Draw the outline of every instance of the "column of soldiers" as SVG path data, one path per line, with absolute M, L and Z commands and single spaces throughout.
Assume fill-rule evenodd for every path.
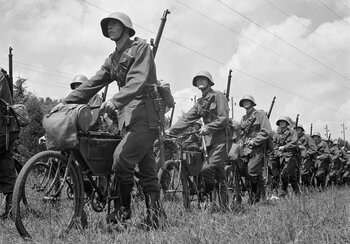
M 101 111 L 108 113 L 118 112 L 119 130 L 125 130 L 125 135 L 115 151 L 113 168 L 118 179 L 122 207 L 112 212 L 106 219 L 112 223 L 123 222 L 131 218 L 131 194 L 134 184 L 135 166 L 138 164 L 140 180 L 145 196 L 147 215 L 142 222 L 145 228 L 160 228 L 160 220 L 165 214 L 159 202 L 159 187 L 153 150 L 153 145 L 157 137 L 160 118 L 153 100 L 154 96 L 148 88 L 157 83 L 155 61 L 150 47 L 143 39 L 130 40 L 135 33 L 131 20 L 126 14 L 117 11 L 101 21 L 101 29 L 104 36 L 115 42 L 116 48 L 93 77 L 84 81 L 56 106 L 56 110 L 68 103 L 87 103 L 100 89 L 116 80 L 120 89 L 113 97 L 101 104 Z M 300 183 L 306 187 L 313 185 L 324 187 L 328 184 L 340 184 L 349 180 L 350 174 L 349 163 L 346 158 L 346 153 L 333 141 L 331 151 L 319 133 L 313 133 L 312 138 L 304 133 L 303 126 L 298 125 L 295 129 L 289 117 L 280 117 L 275 124 L 279 127 L 274 134 L 265 111 L 255 109 L 256 103 L 253 96 L 245 95 L 239 102 L 240 107 L 244 108 L 246 112 L 239 124 L 239 131 L 241 148 L 240 154 L 244 167 L 240 169 L 241 176 L 250 190 L 250 203 L 253 204 L 266 199 L 266 189 L 264 177 L 264 168 L 269 167 L 267 176 L 275 181 L 275 189 L 281 184 L 280 197 L 288 194 L 288 184 L 290 183 L 295 194 L 300 194 Z M 181 133 L 201 119 L 204 123 L 197 127 L 200 136 L 204 137 L 204 146 L 208 153 L 208 159 L 203 166 L 202 173 L 204 185 L 203 195 L 212 203 L 214 187 L 218 185 L 219 207 L 225 211 L 228 207 L 228 197 L 225 171 L 224 167 L 232 141 L 232 132 L 229 121 L 228 101 L 224 93 L 212 89 L 214 81 L 209 71 L 201 71 L 192 78 L 192 85 L 200 90 L 202 94 L 193 107 L 178 120 L 166 133 L 175 135 Z M 11 195 L 12 185 L 2 193 Z M 121 59 L 129 67 L 121 67 Z M 272 139 L 275 147 L 271 147 L 271 141 Z M 9 213 L 6 209 L 5 216 Z

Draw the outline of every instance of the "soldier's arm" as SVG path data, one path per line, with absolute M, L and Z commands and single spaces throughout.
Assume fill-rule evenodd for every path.
M 307 140 L 307 144 L 308 146 L 306 152 L 306 156 L 310 156 L 316 153 L 317 149 L 317 147 L 315 143 L 312 139 L 311 137 L 307 136 L 306 135 Z
M 122 109 L 126 105 L 131 101 L 138 95 L 139 95 L 146 85 L 151 84 L 155 84 L 157 80 L 156 75 L 156 70 L 153 56 L 152 51 L 150 47 L 146 42 L 140 41 L 137 45 L 136 50 L 135 59 L 128 72 L 126 76 L 125 86 L 122 87 L 118 93 L 114 95 L 110 101 L 115 105 L 118 110 Z
M 182 115 L 174 125 L 170 128 L 169 129 L 169 133 L 172 134 L 178 134 L 186 130 L 189 126 L 193 124 L 199 119 L 200 119 L 200 116 L 198 112 L 198 104 L 195 104 L 188 112 Z
M 262 144 L 268 139 L 272 132 L 271 126 L 266 114 L 264 111 L 258 111 L 258 113 L 256 115 L 257 119 L 256 123 L 259 123 L 260 125 L 260 130 L 252 140 L 254 146 L 258 146 Z
M 217 111 L 216 119 L 204 125 L 208 130 L 209 133 L 213 133 L 213 132 L 221 130 L 227 127 L 228 125 L 228 115 L 229 111 L 227 99 L 225 95 L 223 93 L 219 92 L 220 93 L 217 93 L 215 102 L 216 104 L 216 113 Z
M 318 150 L 319 154 L 318 159 L 323 160 L 330 156 L 330 152 L 326 142 L 322 142 L 322 145 L 319 151 Z
M 96 74 L 90 79 L 79 86 L 79 87 L 72 91 L 70 93 L 62 102 L 68 104 L 70 103 L 87 104 L 92 97 L 105 86 L 110 83 L 112 82 L 110 70 L 111 62 L 111 56 L 105 60 L 105 61 L 100 70 L 96 72 Z
M 291 129 L 289 137 L 289 141 L 288 139 L 287 142 L 283 147 L 284 150 L 290 150 L 296 148 L 297 148 L 297 144 L 298 138 L 297 132 L 295 130 Z

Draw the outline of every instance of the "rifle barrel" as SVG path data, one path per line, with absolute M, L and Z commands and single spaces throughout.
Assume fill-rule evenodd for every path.
M 276 96 L 274 96 L 272 102 L 270 106 L 269 113 L 268 111 L 267 117 L 270 118 L 272 111 L 276 98 Z
M 13 48 L 11 47 L 9 47 L 9 52 L 8 56 L 9 60 L 9 86 L 12 98 L 13 98 L 13 92 L 14 94 L 13 87 L 13 57 L 12 52 Z
M 232 71 L 230 68 L 229 72 L 227 86 L 226 93 L 226 97 L 229 102 L 230 85 L 231 85 L 232 74 L 231 76 Z
M 161 23 L 158 30 L 156 38 L 153 44 L 153 55 L 155 58 L 158 48 L 159 44 L 164 28 L 167 19 L 167 15 L 171 13 L 170 12 L 168 9 L 166 9 L 163 14 L 162 18 L 161 19 Z

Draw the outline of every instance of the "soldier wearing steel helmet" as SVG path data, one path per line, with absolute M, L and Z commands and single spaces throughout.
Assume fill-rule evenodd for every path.
M 242 143 L 243 149 L 241 157 L 246 163 L 246 176 L 252 191 L 252 199 L 250 199 L 251 203 L 258 203 L 262 197 L 265 201 L 265 183 L 263 178 L 264 156 L 265 148 L 267 141 L 271 135 L 272 131 L 270 123 L 266 113 L 262 110 L 255 110 L 256 103 L 254 97 L 250 95 L 245 95 L 239 102 L 239 106 L 244 108 L 246 110 L 246 114 L 241 118 L 240 125 L 244 134 L 244 140 Z
M 212 200 L 211 196 L 215 186 L 215 182 L 218 182 L 219 188 L 219 202 L 221 209 L 227 209 L 228 199 L 226 185 L 226 180 L 224 167 L 224 163 L 227 156 L 226 139 L 228 135 L 227 129 L 229 118 L 229 111 L 227 99 L 222 92 L 213 90 L 212 87 L 214 84 L 211 74 L 206 71 L 201 71 L 195 75 L 192 81 L 192 85 L 200 89 L 202 93 L 202 97 L 198 99 L 194 106 L 177 121 L 168 131 L 171 134 L 178 134 L 186 130 L 190 126 L 195 124 L 198 119 L 202 118 L 204 123 L 200 129 L 199 135 L 204 135 L 206 147 L 208 152 L 209 160 L 203 165 L 202 174 L 204 182 L 204 196 L 206 196 L 211 200 Z M 212 210 L 215 210 L 214 204 L 212 204 Z
M 282 116 L 277 120 L 276 124 L 279 128 L 275 140 L 276 151 L 277 150 L 280 156 L 279 158 L 282 170 L 281 173 L 281 178 L 282 184 L 280 196 L 282 197 L 286 195 L 287 193 L 288 184 L 290 183 L 292 187 L 295 194 L 299 194 L 300 190 L 299 189 L 297 174 L 297 157 L 298 137 L 297 132 L 291 127 L 292 123 L 290 118 L 287 116 Z
M 74 90 L 80 86 L 82 84 L 88 81 L 88 78 L 84 75 L 80 74 L 76 76 L 75 76 L 70 84 L 71 89 Z M 89 129 L 91 131 L 95 131 L 99 129 L 98 117 L 99 111 L 98 113 L 98 109 L 93 109 L 92 112 L 92 120 Z M 103 102 L 103 100 L 101 96 L 97 93 L 89 100 L 88 104 L 91 106 L 101 106 L 101 105 Z
M 156 69 L 151 47 L 146 41 L 138 38 L 129 39 L 136 34 L 130 17 L 124 13 L 116 12 L 103 19 L 100 23 L 103 35 L 116 43 L 115 50 L 105 61 L 101 68 L 87 81 L 74 90 L 64 99 L 62 103 L 86 103 L 100 90 L 111 82 L 116 81 L 120 89 L 113 97 L 102 104 L 100 111 L 112 114 L 116 109 L 118 113 L 119 130 L 127 132 L 115 150 L 114 155 L 114 163 L 112 168 L 115 172 L 118 180 L 120 192 L 120 206 L 107 217 L 107 221 L 112 222 L 124 221 L 131 218 L 131 194 L 134 183 L 134 169 L 137 163 L 140 171 L 140 183 L 143 187 L 147 210 L 147 216 L 141 223 L 147 228 L 158 228 L 160 224 L 159 218 L 163 216 L 159 201 L 159 187 L 153 152 L 153 145 L 158 135 L 158 128 L 160 119 L 149 88 L 152 84 L 157 84 Z
M 315 177 L 317 181 L 317 182 L 316 186 L 324 188 L 326 183 L 326 178 L 329 171 L 330 157 L 329 147 L 328 146 L 326 142 L 322 140 L 321 134 L 319 132 L 315 132 L 312 136 L 312 138 L 314 141 L 317 147 L 315 166 L 315 172 L 316 170 Z
M 298 134 L 298 145 L 300 153 L 301 159 L 300 171 L 301 177 L 301 184 L 306 187 L 310 186 L 313 169 L 314 159 L 316 155 L 316 152 L 317 148 L 313 140 L 309 135 L 305 134 L 304 126 L 300 124 L 295 128 Z
M 344 167 L 347 160 L 347 156 L 345 150 L 341 148 L 338 142 L 338 140 L 333 140 L 330 149 L 330 155 L 331 159 L 330 168 L 329 179 L 328 184 L 340 185 L 342 181 L 342 172 L 344 171 Z

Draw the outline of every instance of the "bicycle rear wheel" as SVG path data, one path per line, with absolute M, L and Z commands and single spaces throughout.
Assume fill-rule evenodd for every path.
M 83 204 L 81 176 L 75 163 L 69 163 L 67 158 L 59 152 L 53 151 L 44 151 L 35 155 L 24 165 L 17 178 L 14 189 L 13 200 L 13 211 L 16 227 L 20 235 L 25 239 L 46 240 L 66 234 L 72 227 L 79 223 Z M 21 201 L 24 195 L 26 198 L 26 202 Z M 72 190 L 67 194 L 67 186 Z

